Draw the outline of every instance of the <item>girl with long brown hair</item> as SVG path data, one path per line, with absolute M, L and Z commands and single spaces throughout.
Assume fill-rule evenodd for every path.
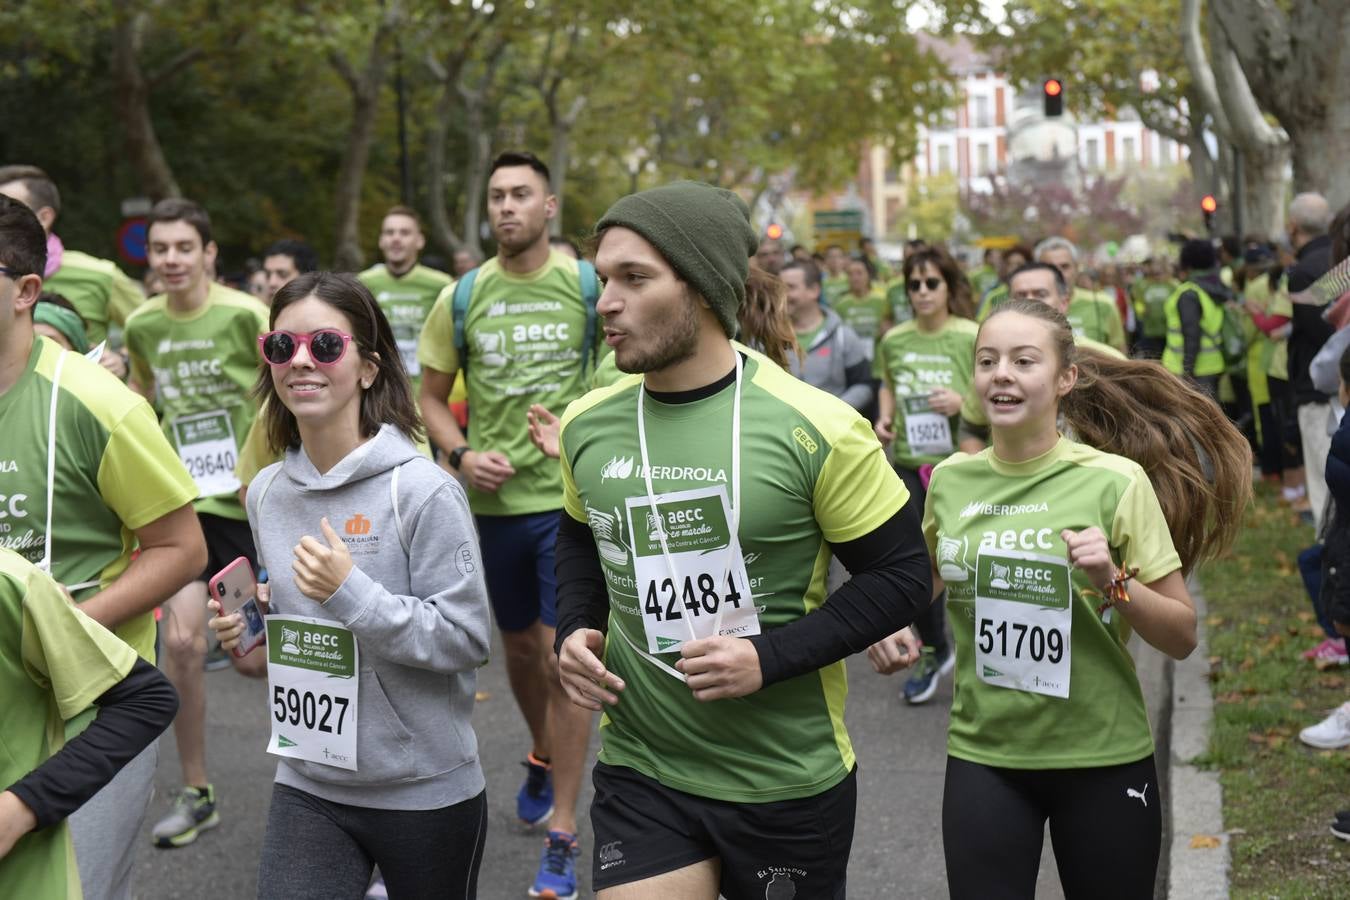
M 934 469 L 923 524 L 935 572 L 935 593 L 945 585 L 958 652 L 942 825 L 952 897 L 1033 897 L 1047 819 L 1066 896 L 1134 898 L 1151 895 L 1161 843 L 1159 789 L 1143 696 L 1125 643 L 1132 632 L 1174 658 L 1185 658 L 1196 646 L 1196 616 L 1184 579 L 1195 564 L 1224 552 L 1235 537 L 1250 490 L 1250 456 L 1244 439 L 1211 401 L 1150 361 L 1115 360 L 1075 347 L 1069 322 L 1061 313 L 1037 301 L 1011 300 L 993 311 L 976 337 L 974 386 L 990 420 L 992 445 L 977 455 L 956 454 Z M 900 634 L 868 649 L 875 667 L 884 672 L 899 669 Z M 1078 439 L 1068 440 L 1058 431 L 1060 415 Z M 1111 847 L 1112 866 L 1101 867 L 1101 847 Z

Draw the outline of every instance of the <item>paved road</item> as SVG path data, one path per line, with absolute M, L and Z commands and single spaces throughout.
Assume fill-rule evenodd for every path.
M 863 657 L 849 661 L 850 691 L 846 718 L 859 760 L 860 794 L 856 834 L 848 870 L 851 898 L 946 898 L 940 819 L 947 709 L 952 695 L 948 680 L 930 705 L 908 708 L 897 696 L 901 676 L 884 679 L 873 674 Z M 208 674 L 208 763 L 220 797 L 222 825 L 191 846 L 177 850 L 157 850 L 150 846 L 148 823 L 137 859 L 138 897 L 144 900 L 195 898 L 242 900 L 256 896 L 256 867 L 275 764 L 263 750 L 267 733 L 265 682 L 248 681 L 227 670 Z M 517 900 L 524 897 L 538 863 L 541 836 L 523 832 L 514 821 L 514 796 L 523 775 L 519 762 L 527 748 L 526 733 L 511 697 L 499 651 L 480 676 L 479 687 L 489 695 L 478 707 L 474 718 L 488 782 L 490 823 L 479 894 L 481 900 Z M 180 782 L 172 733 L 163 738 L 152 821 L 164 810 L 165 798 Z M 589 803 L 589 789 L 583 795 L 581 884 L 589 885 L 591 847 L 584 809 Z M 1062 897 L 1047 850 L 1042 867 L 1040 898 Z

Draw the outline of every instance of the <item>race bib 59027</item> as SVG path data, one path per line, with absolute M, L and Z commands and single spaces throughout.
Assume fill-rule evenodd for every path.
M 359 655 L 353 632 L 331 621 L 305 617 L 274 615 L 266 618 L 271 735 L 267 749 L 272 754 L 356 771 L 357 767 L 357 740 Z

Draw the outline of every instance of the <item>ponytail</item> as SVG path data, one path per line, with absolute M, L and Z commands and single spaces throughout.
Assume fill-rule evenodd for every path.
M 742 342 L 762 352 L 781 368 L 789 369 L 788 352 L 795 353 L 800 364 L 804 358 L 786 309 L 786 288 L 782 280 L 752 263 L 750 267 L 745 298 L 737 313 L 741 329 L 739 337 Z
M 1079 375 L 1076 386 L 1060 403 L 1061 414 L 1079 440 L 1098 449 L 1132 459 L 1143 467 L 1154 488 L 1186 574 L 1200 563 L 1221 556 L 1232 545 L 1243 526 L 1243 516 L 1252 492 L 1252 462 L 1248 442 L 1211 398 L 1151 360 L 1119 360 L 1094 351 L 1078 349 L 1075 354 Z

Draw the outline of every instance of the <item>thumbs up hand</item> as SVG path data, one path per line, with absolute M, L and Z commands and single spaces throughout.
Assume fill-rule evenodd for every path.
M 325 516 L 320 522 L 323 542 L 307 534 L 294 549 L 295 558 L 292 567 L 296 585 L 305 596 L 320 603 L 327 601 L 338 589 L 349 575 L 354 565 L 350 554 L 342 540 L 333 529 Z

